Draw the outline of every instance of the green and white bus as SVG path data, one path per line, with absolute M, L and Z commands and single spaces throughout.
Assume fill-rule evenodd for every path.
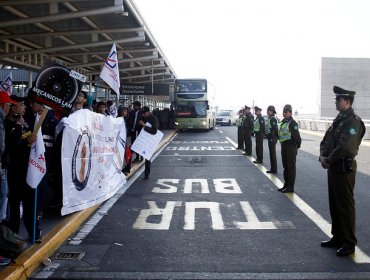
M 215 99 L 215 91 L 213 86 L 205 79 L 175 79 L 174 94 L 175 124 L 175 127 L 180 130 L 189 129 L 204 129 L 208 130 L 214 128 L 216 124 L 215 109 L 214 105 Z

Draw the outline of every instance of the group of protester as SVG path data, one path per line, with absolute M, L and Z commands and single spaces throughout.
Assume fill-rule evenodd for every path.
M 336 256 L 345 256 L 354 253 L 357 242 L 355 231 L 356 216 L 355 211 L 354 190 L 357 165 L 355 158 L 365 132 L 365 126 L 361 119 L 355 113 L 352 107 L 354 101 L 355 91 L 346 90 L 335 85 L 333 89 L 336 108 L 339 113 L 329 128 L 320 144 L 320 152 L 319 161 L 324 169 L 327 169 L 329 200 L 329 208 L 332 221 L 332 236 L 329 240 L 321 242 L 322 247 L 337 249 Z M 252 152 L 252 146 L 251 135 L 255 134 L 256 148 L 256 157 L 255 164 L 263 164 L 263 139 L 267 138 L 270 157 L 270 169 L 265 172 L 272 174 L 277 173 L 276 144 L 278 140 L 281 144 L 281 153 L 284 172 L 284 186 L 278 190 L 285 194 L 294 192 L 296 173 L 296 162 L 297 152 L 302 143 L 297 123 L 292 116 L 292 106 L 288 104 L 283 107 L 283 119 L 280 124 L 276 116 L 275 106 L 270 105 L 267 109 L 267 119 L 261 115 L 262 109 L 257 106 L 254 107 L 256 118 L 252 116 L 249 105 L 239 111 L 239 117 L 236 123 L 238 130 L 238 148 L 245 151 L 244 155 L 251 156 Z
M 270 157 L 270 169 L 265 172 L 273 174 L 277 173 L 276 145 L 279 140 L 281 144 L 282 163 L 284 170 L 284 187 L 278 190 L 284 193 L 294 192 L 294 188 L 296 173 L 296 160 L 297 152 L 300 147 L 302 142 L 299 131 L 297 122 L 292 118 L 292 105 L 286 104 L 283 109 L 283 116 L 284 118 L 280 124 L 276 116 L 276 111 L 274 106 L 270 105 L 267 109 L 267 118 L 262 117 L 262 109 L 257 106 L 254 106 L 256 117 L 252 115 L 250 106 L 246 106 L 239 111 L 239 117 L 236 122 L 238 129 L 238 148 L 245 151 L 244 155 L 248 156 L 252 156 L 252 141 L 251 136 L 255 134 L 256 152 L 256 157 L 255 164 L 263 164 L 263 139 L 267 137 Z
M 0 222 L 15 233 L 19 235 L 22 215 L 25 228 L 28 234 L 28 243 L 42 243 L 41 227 L 39 222 L 47 205 L 52 205 L 60 208 L 62 204 L 62 179 L 60 158 L 61 152 L 62 132 L 57 134 L 59 120 L 55 116 L 53 110 L 48 110 L 45 118 L 40 128 L 45 147 L 45 153 L 46 173 L 36 189 L 30 187 L 27 183 L 27 175 L 31 146 L 37 140 L 37 136 L 34 132 L 34 128 L 44 110 L 45 106 L 30 98 L 25 98 L 6 94 L 8 93 L 0 91 L 0 98 Z M 133 102 L 133 108 L 121 106 L 116 107 L 113 101 L 99 101 L 92 104 L 91 108 L 94 112 L 115 117 L 124 117 L 128 138 L 133 143 L 143 127 L 148 133 L 155 134 L 159 126 L 158 118 L 150 112 L 150 108 L 145 105 L 142 109 L 139 101 Z M 81 92 L 78 96 L 71 111 L 71 114 L 81 109 L 88 108 L 86 93 Z M 128 157 L 123 171 L 126 175 L 130 172 L 131 164 L 131 157 Z M 146 160 L 145 167 L 145 178 L 149 178 L 150 170 L 150 161 Z M 0 255 L 0 265 L 7 265 L 11 260 Z M 142 160 L 138 154 L 134 161 Z M 150 126 L 144 125 L 150 122 Z

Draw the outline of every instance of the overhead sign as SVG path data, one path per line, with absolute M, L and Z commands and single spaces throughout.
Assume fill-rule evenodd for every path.
M 158 84 L 154 83 L 152 86 L 152 83 L 123 83 L 121 86 L 121 94 L 126 95 L 150 95 L 165 96 L 169 96 L 170 94 L 170 85 L 168 84 Z

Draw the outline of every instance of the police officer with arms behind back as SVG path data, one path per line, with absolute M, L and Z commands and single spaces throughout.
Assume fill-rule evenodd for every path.
M 244 150 L 244 145 L 243 132 L 242 125 L 245 117 L 244 116 L 244 110 L 242 109 L 240 110 L 239 111 L 239 116 L 236 121 L 237 130 L 238 148 L 240 150 Z
M 265 123 L 265 134 L 268 140 L 268 144 L 270 159 L 270 170 L 265 171 L 268 173 L 277 173 L 277 168 L 276 149 L 276 145 L 278 138 L 278 122 L 276 117 L 275 116 L 276 112 L 274 106 L 270 105 L 267 109 L 268 118 Z
M 254 129 L 256 148 L 256 160 L 252 163 L 258 164 L 262 164 L 263 162 L 263 139 L 265 131 L 265 121 L 261 113 L 262 109 L 255 105 L 254 110 L 255 110 L 256 118 L 254 122 Z
M 329 200 L 329 206 L 332 223 L 332 227 L 331 232 L 333 236 L 330 240 L 321 242 L 321 247 L 339 248 L 337 252 L 337 256 L 343 256 L 351 254 L 355 251 L 355 245 L 358 243 L 355 235 L 355 203 L 353 195 L 357 165 L 355 158 L 365 132 L 365 127 L 363 122 L 355 113 L 352 107 L 354 99 L 355 92 L 346 90 L 336 86 L 332 89 L 336 95 L 335 100 L 336 108 L 339 113 L 327 131 L 320 145 L 320 155 L 319 160 L 324 168 L 327 169 Z
M 283 174 L 284 176 L 284 187 L 278 190 L 284 193 L 294 192 L 294 188 L 296 175 L 296 160 L 297 152 L 301 145 L 301 139 L 299 131 L 297 122 L 293 119 L 292 114 L 292 105 L 286 104 L 283 109 L 283 114 L 284 118 L 280 126 L 279 133 L 279 140 L 281 144 L 281 150 L 282 162 L 284 170 Z
M 242 155 L 251 156 L 252 152 L 252 145 L 251 134 L 253 133 L 254 119 L 254 118 L 250 111 L 251 108 L 249 106 L 245 105 L 244 112 L 245 110 L 245 117 L 242 124 L 243 134 L 244 141 L 245 147 L 245 153 Z

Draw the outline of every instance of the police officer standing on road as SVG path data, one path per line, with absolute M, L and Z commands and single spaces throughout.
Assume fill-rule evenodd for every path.
M 332 89 L 336 95 L 335 99 L 336 109 L 340 112 L 334 120 L 332 124 L 326 132 L 324 137 L 320 145 L 320 161 L 324 169 L 328 169 L 328 181 L 329 205 L 332 222 L 332 228 L 331 232 L 333 236 L 330 240 L 321 243 L 321 247 L 326 247 L 339 248 L 337 252 L 337 256 L 343 256 L 351 254 L 355 251 L 355 245 L 358 243 L 355 235 L 355 203 L 353 195 L 357 165 L 355 158 L 365 132 L 365 127 L 363 122 L 355 113 L 352 107 L 354 99 L 355 92 L 346 90 L 336 86 Z
M 254 129 L 256 148 L 256 160 L 252 162 L 256 164 L 262 164 L 263 162 L 263 139 L 265 131 L 265 121 L 261 113 L 262 109 L 257 106 L 254 107 L 254 108 L 256 116 L 254 123 Z
M 245 106 L 245 117 L 243 121 L 242 127 L 243 131 L 243 136 L 245 147 L 245 151 L 244 155 L 251 156 L 252 154 L 252 142 L 251 135 L 253 131 L 254 122 L 254 118 L 250 111 L 251 108 L 249 106 Z
M 270 105 L 267 109 L 268 119 L 265 123 L 265 134 L 268 140 L 269 153 L 270 157 L 270 170 L 265 171 L 268 173 L 277 173 L 277 168 L 276 149 L 276 145 L 278 138 L 278 122 L 276 117 L 275 116 L 276 112 L 274 106 Z
M 244 150 L 244 143 L 243 132 L 242 125 L 245 117 L 244 116 L 244 110 L 242 109 L 240 110 L 239 111 L 239 116 L 236 121 L 237 130 L 238 148 L 240 150 Z
M 294 192 L 294 188 L 296 175 L 296 160 L 297 152 L 300 147 L 302 142 L 298 128 L 297 122 L 293 119 L 292 114 L 292 105 L 286 104 L 283 109 L 283 114 L 284 118 L 280 126 L 279 133 L 279 140 L 281 144 L 281 149 L 282 163 L 284 170 L 283 174 L 284 176 L 284 187 L 278 190 L 284 193 L 289 193 Z

